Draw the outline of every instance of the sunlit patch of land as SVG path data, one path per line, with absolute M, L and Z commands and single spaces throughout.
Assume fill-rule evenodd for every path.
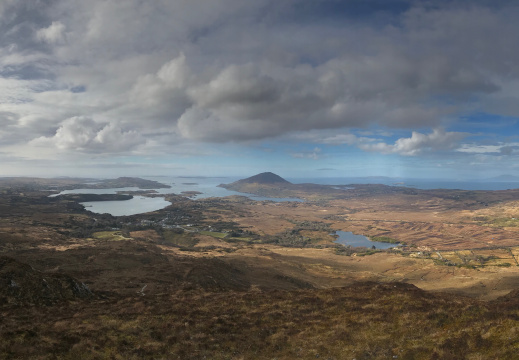
M 123 236 L 121 232 L 119 231 L 104 231 L 100 232 L 96 232 L 92 234 L 93 239 L 111 241 L 118 241 L 125 240 L 128 238 L 124 236 Z

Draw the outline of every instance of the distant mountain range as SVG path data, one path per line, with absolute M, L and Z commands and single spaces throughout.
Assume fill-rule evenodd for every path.
M 508 182 L 519 182 L 519 177 L 517 176 L 506 174 L 507 175 L 502 175 L 495 177 L 487 179 L 491 181 Z

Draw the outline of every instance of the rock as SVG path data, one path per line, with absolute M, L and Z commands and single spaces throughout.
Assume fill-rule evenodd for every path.
M 0 305 L 50 305 L 62 301 L 81 299 L 93 298 L 94 294 L 90 290 L 85 284 L 65 274 L 46 274 L 34 269 L 29 265 L 18 261 L 9 257 L 2 256 L 0 259 Z

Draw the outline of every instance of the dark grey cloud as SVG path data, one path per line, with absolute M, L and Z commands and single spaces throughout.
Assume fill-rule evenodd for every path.
M 0 36 L 0 46 L 15 46 L 18 51 L 42 51 L 46 49 L 45 44 L 40 44 L 34 36 L 36 31 L 49 25 L 49 10 L 60 0 L 37 0 L 31 1 L 23 0 L 19 1 L 3 0 L 0 9 L 0 32 L 3 36 Z
M 54 75 L 47 66 L 42 66 L 36 63 L 33 64 L 26 64 L 14 65 L 6 66 L 0 70 L 0 77 L 9 78 L 15 78 L 23 80 L 53 79 Z

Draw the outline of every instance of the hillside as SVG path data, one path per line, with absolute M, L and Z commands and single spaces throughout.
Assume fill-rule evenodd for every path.
M 0 325 L 0 356 L 4 359 L 99 359 L 103 358 L 124 359 L 160 358 L 183 359 L 383 359 L 516 359 L 518 342 L 515 336 L 517 304 L 507 299 L 486 303 L 458 296 L 428 293 L 409 284 L 363 282 L 340 288 L 285 291 L 218 291 L 188 290 L 152 295 L 115 296 L 105 300 L 88 300 L 51 307 L 8 308 Z

